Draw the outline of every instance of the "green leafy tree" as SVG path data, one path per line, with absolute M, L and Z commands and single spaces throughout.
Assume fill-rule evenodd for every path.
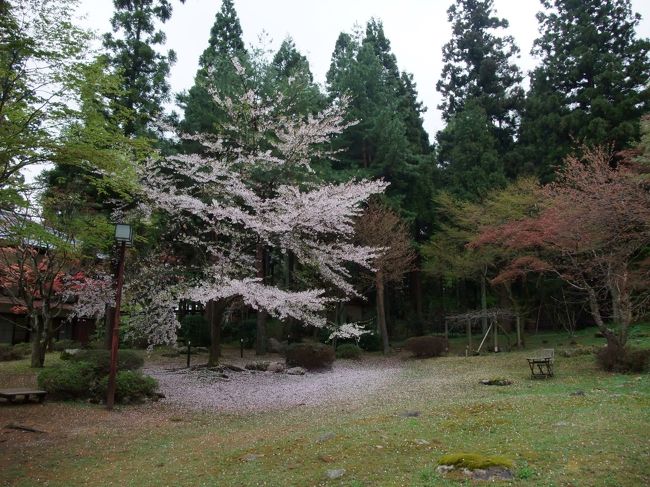
M 492 225 L 496 225 L 531 214 L 540 200 L 539 185 L 534 178 L 522 178 L 501 189 L 495 189 L 486 194 L 481 202 L 473 202 L 454 196 L 448 192 L 442 192 L 436 196 L 435 201 L 437 210 L 436 217 L 439 227 L 429 241 L 423 245 L 422 251 L 425 258 L 425 271 L 430 274 L 454 281 L 464 279 L 479 283 L 482 310 L 487 310 L 488 278 L 495 275 L 505 263 L 516 255 L 514 251 L 497 245 L 488 245 L 477 247 L 469 245 L 480 233 L 483 228 Z M 520 319 L 522 307 L 508 283 L 504 288 L 512 302 Z M 483 319 L 483 331 L 487 330 L 487 320 Z M 518 327 L 518 339 L 522 332 Z M 521 320 L 517 319 L 517 325 L 521 325 Z
M 639 117 L 648 110 L 650 99 L 648 80 L 650 76 L 650 40 L 637 38 L 636 31 L 640 17 L 632 12 L 630 0 L 596 0 L 574 1 L 542 0 L 544 10 L 537 15 L 540 26 L 540 37 L 535 41 L 532 53 L 541 58 L 541 65 L 532 72 L 531 86 L 521 124 L 519 163 L 537 171 L 544 181 L 551 179 L 557 166 L 577 143 L 596 144 L 611 144 L 617 150 L 627 147 L 639 139 Z
M 0 203 L 4 206 L 15 205 L 20 198 L 17 190 L 23 181 L 21 172 L 26 168 L 51 161 L 56 157 L 61 147 L 60 135 L 62 127 L 67 125 L 76 90 L 69 89 L 84 60 L 85 49 L 91 38 L 89 33 L 71 24 L 70 13 L 75 10 L 77 3 L 73 0 L 17 0 L 10 2 L 0 1 L 0 108 Z

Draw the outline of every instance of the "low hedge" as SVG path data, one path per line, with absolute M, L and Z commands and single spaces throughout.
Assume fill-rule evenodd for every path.
M 362 351 L 360 347 L 354 344 L 350 343 L 345 343 L 340 345 L 336 349 L 336 358 L 349 359 L 360 359 Z
M 408 339 L 404 344 L 404 348 L 412 353 L 414 357 L 435 357 L 440 356 L 446 351 L 447 345 L 445 338 L 440 336 L 421 336 L 419 337 L 413 337 Z
M 288 346 L 286 353 L 286 364 L 291 367 L 299 366 L 309 370 L 313 370 L 330 368 L 335 359 L 335 352 L 333 347 L 318 343 L 295 343 Z
M 73 362 L 86 362 L 91 364 L 94 368 L 97 376 L 100 377 L 108 374 L 110 370 L 110 362 L 111 352 L 108 350 L 80 350 L 73 355 L 69 356 L 69 360 Z M 136 351 L 130 350 L 118 350 L 118 370 L 120 371 L 141 369 L 144 364 L 144 359 L 141 354 Z
M 149 397 L 154 397 L 158 387 L 158 382 L 153 378 L 132 370 L 126 370 L 124 371 L 119 371 L 116 376 L 116 382 L 115 401 L 124 403 L 140 401 Z M 108 385 L 108 377 L 104 377 L 98 382 L 97 392 L 101 397 L 105 397 Z
M 95 370 L 92 364 L 85 362 L 64 362 L 58 365 L 44 369 L 38 374 L 37 381 L 40 388 L 45 390 L 55 398 L 66 399 L 81 399 L 90 397 L 96 380 Z

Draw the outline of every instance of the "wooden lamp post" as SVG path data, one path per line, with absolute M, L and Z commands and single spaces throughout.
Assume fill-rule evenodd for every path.
M 132 227 L 127 224 L 117 224 L 115 230 L 115 238 L 119 248 L 118 266 L 116 282 L 115 303 L 115 309 L 113 317 L 110 366 L 107 393 L 106 404 L 108 411 L 113 408 L 115 396 L 117 365 L 119 341 L 119 329 L 121 298 L 124 276 L 125 251 L 127 246 L 131 246 L 133 241 Z

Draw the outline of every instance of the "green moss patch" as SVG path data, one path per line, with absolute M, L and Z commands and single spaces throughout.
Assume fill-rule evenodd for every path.
M 441 457 L 438 463 L 441 465 L 453 466 L 459 468 L 466 468 L 471 470 L 482 469 L 486 469 L 492 467 L 499 467 L 512 468 L 515 462 L 503 456 L 491 456 L 475 453 L 460 452 L 445 455 Z

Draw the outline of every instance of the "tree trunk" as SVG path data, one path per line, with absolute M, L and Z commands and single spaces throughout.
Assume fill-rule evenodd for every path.
M 418 335 L 424 334 L 424 322 L 422 300 L 422 285 L 421 272 L 419 268 L 415 268 L 412 272 L 413 296 L 415 304 L 416 317 L 417 321 L 417 327 L 416 331 Z
M 613 349 L 622 349 L 626 343 L 614 331 L 606 326 L 602 318 L 596 293 L 592 287 L 586 284 L 590 311 L 599 329 L 607 341 L 608 348 Z
M 44 361 L 43 331 L 41 319 L 37 314 L 32 314 L 30 318 L 31 324 L 30 330 L 31 346 L 31 367 L 35 368 L 39 368 L 43 367 Z
M 376 290 L 377 312 L 377 319 L 379 331 L 382 338 L 383 348 L 383 353 L 387 355 L 390 351 L 388 332 L 386 323 L 384 299 L 384 285 L 382 273 L 380 269 L 376 274 Z
M 518 309 L 517 308 L 516 317 L 516 323 L 517 343 L 517 348 L 522 348 L 523 346 L 521 328 L 521 319 L 520 314 Z
M 482 333 L 485 334 L 487 330 L 488 326 L 487 318 L 486 314 L 487 312 L 486 279 L 487 269 L 485 268 L 481 276 L 480 281 L 481 305 L 482 314 L 483 314 L 481 319 Z
M 267 313 L 263 310 L 257 310 L 257 317 L 256 342 L 256 355 L 262 355 L 266 353 L 267 349 L 266 329 L 267 319 Z M 266 254 L 265 249 L 262 243 L 257 243 L 256 254 L 257 277 L 261 279 L 263 283 L 266 276 Z
M 224 313 L 227 307 L 227 300 L 210 300 L 207 305 L 207 312 L 211 333 L 211 339 L 208 362 L 208 366 L 215 366 L 219 363 L 221 339 L 221 327 Z

